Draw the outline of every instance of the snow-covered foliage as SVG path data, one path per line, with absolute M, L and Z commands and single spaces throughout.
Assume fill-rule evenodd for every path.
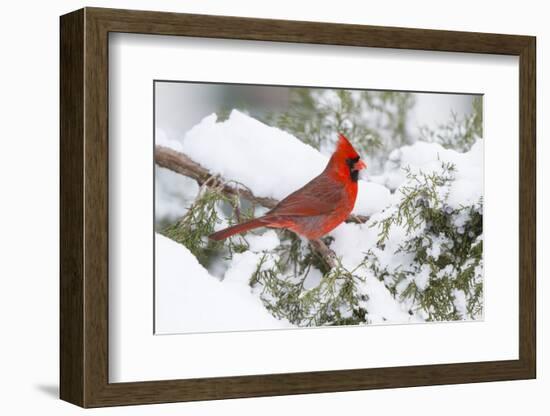
M 483 144 L 480 131 L 467 138 L 455 138 L 472 129 L 458 127 L 449 140 L 414 141 L 401 123 L 414 100 L 407 95 L 347 91 L 316 93 L 300 91 L 293 105 L 297 120 L 292 121 L 291 114 L 271 115 L 260 121 L 234 109 L 224 120 L 214 114 L 207 116 L 179 141 L 157 132 L 157 143 L 183 152 L 215 174 L 237 186 L 246 187 L 257 196 L 281 199 L 313 178 L 324 168 L 338 131 L 345 131 L 355 146 L 376 155 L 377 174 L 359 182 L 359 192 L 354 213 L 370 217 L 366 223 L 342 223 L 324 241 L 338 257 L 337 266 L 330 269 L 306 241 L 287 231 L 260 229 L 215 244 L 206 237 L 214 231 L 263 213 L 267 209 L 235 196 L 226 196 L 220 188 L 205 186 L 183 193 L 195 195 L 181 217 L 159 231 L 170 239 L 157 234 L 156 264 L 167 263 L 157 269 L 157 290 L 167 295 L 158 301 L 159 309 L 178 304 L 172 312 L 182 317 L 169 317 L 167 313 L 156 315 L 168 332 L 257 329 L 302 326 L 392 323 L 479 319 L 483 313 L 483 186 Z M 205 302 L 214 314 L 233 305 L 239 310 L 210 324 L 204 316 L 198 321 L 187 321 L 183 314 L 192 312 L 182 305 L 190 298 L 190 309 L 198 302 Z M 481 120 L 481 106 L 463 124 L 472 125 L 473 116 Z M 195 270 L 201 281 L 188 277 Z M 251 323 L 254 318 L 245 314 L 258 315 L 256 325 Z
M 458 170 L 455 165 L 447 161 L 440 161 L 440 168 L 429 172 L 407 168 L 406 181 L 396 191 L 400 196 L 399 203 L 374 217 L 371 225 L 379 230 L 378 241 L 367 253 L 366 262 L 372 273 L 383 282 L 393 295 L 409 308 L 410 313 L 415 313 L 423 319 L 436 320 L 476 319 L 482 315 L 482 220 L 483 216 L 481 192 L 475 196 L 475 189 L 481 187 L 465 188 L 456 177 L 465 173 Z M 477 169 L 475 165 L 462 168 Z

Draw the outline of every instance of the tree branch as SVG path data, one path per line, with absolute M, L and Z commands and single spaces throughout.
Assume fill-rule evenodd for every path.
M 155 161 L 157 165 L 196 180 L 200 187 L 209 179 L 208 186 L 212 187 L 221 188 L 222 192 L 229 195 L 237 195 L 263 206 L 267 208 L 272 208 L 276 206 L 279 201 L 273 198 L 259 197 L 255 196 L 250 190 L 245 187 L 240 187 L 236 184 L 224 181 L 212 174 L 206 169 L 183 153 L 181 153 L 169 148 L 157 145 L 155 148 Z
M 163 146 L 157 145 L 155 149 L 155 161 L 157 165 L 193 179 L 201 186 L 210 178 L 215 177 L 208 183 L 213 187 L 222 187 L 222 191 L 229 195 L 236 195 L 241 196 L 250 201 L 271 209 L 276 206 L 279 201 L 273 198 L 256 196 L 247 187 L 240 187 L 236 184 L 224 181 L 220 178 L 217 178 L 205 168 L 190 158 L 185 154 Z M 349 223 L 364 223 L 368 221 L 369 217 L 362 215 L 351 214 L 345 221 Z
M 234 195 L 242 197 L 267 208 L 272 208 L 276 206 L 279 201 L 273 198 L 259 197 L 253 194 L 251 190 L 236 183 L 228 182 L 217 176 L 213 175 L 205 168 L 190 158 L 185 154 L 163 146 L 157 145 L 155 148 L 155 163 L 159 166 L 173 171 L 193 179 L 201 186 L 205 185 L 211 187 L 215 187 L 219 189 L 224 193 L 228 195 Z M 336 266 L 335 255 L 333 251 L 320 239 L 309 240 L 311 246 L 323 259 L 331 269 Z M 359 223 L 363 223 L 367 221 L 368 217 L 357 215 L 350 215 L 345 222 Z

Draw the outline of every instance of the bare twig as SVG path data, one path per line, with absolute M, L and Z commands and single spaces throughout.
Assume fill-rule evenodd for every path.
M 309 242 L 312 247 L 322 258 L 331 270 L 336 266 L 336 256 L 334 252 L 320 239 L 314 240 L 309 240 Z
M 350 214 L 346 220 L 345 222 L 350 223 L 362 224 L 366 223 L 369 219 L 369 217 L 364 215 L 354 214 Z

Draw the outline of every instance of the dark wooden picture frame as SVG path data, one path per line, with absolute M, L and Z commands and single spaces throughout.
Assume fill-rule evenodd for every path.
M 63 400 L 85 407 L 90 407 L 342 391 L 536 378 L 536 256 L 536 145 L 535 141 L 536 113 L 535 65 L 536 42 L 534 37 L 522 36 L 320 23 L 91 8 L 86 8 L 62 16 L 60 20 L 60 135 L 61 145 L 60 164 L 60 395 Z M 115 32 L 286 42 L 510 55 L 518 56 L 520 69 L 519 114 L 520 198 L 519 219 L 519 360 L 514 360 L 297 373 L 122 383 L 109 383 L 108 376 L 108 102 L 108 35 Z

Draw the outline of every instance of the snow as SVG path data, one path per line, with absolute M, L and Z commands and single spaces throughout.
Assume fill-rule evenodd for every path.
M 436 261 L 439 257 L 441 253 L 441 245 L 442 243 L 440 238 L 433 240 L 431 247 L 428 247 L 427 251 L 427 255 L 431 257 Z
M 483 194 L 483 148 L 483 140 L 478 139 L 469 151 L 464 153 L 442 147 L 440 144 L 418 141 L 411 145 L 404 146 L 395 150 L 389 155 L 389 159 L 386 163 L 385 173 L 371 179 L 377 183 L 384 185 L 390 189 L 398 189 L 406 180 L 406 173 L 403 168 L 410 168 L 412 173 L 422 172 L 426 174 L 440 171 L 442 163 L 452 163 L 456 169 L 455 178 L 450 189 L 447 204 L 452 208 L 459 208 L 463 205 L 475 204 Z
M 464 291 L 455 289 L 453 291 L 454 300 L 453 303 L 455 307 L 459 313 L 462 317 L 467 317 L 467 313 L 466 296 Z
M 454 152 L 455 160 L 454 162 L 457 168 L 457 172 L 448 197 L 447 204 L 455 208 L 458 208 L 464 205 L 469 205 L 477 203 L 483 195 L 483 140 L 478 140 L 472 147 L 469 152 L 463 153 Z
M 369 323 L 373 324 L 382 323 L 393 323 L 391 324 L 413 322 L 418 321 L 418 319 L 412 315 L 410 315 L 403 304 L 401 304 L 393 297 L 385 286 L 384 283 L 369 275 L 364 284 L 364 291 L 368 293 L 369 299 L 366 303 L 366 307 L 368 314 Z
M 427 287 L 430 276 L 430 266 L 427 264 L 423 264 L 420 271 L 415 275 L 413 279 L 417 287 L 420 291 L 424 291 Z
M 356 203 L 352 213 L 369 216 L 386 208 L 393 200 L 393 198 L 388 188 L 382 185 L 372 182 L 366 182 L 362 180 L 358 180 L 358 193 Z
M 284 131 L 266 125 L 244 114 L 234 110 L 230 115 L 229 119 L 223 122 L 217 122 L 217 116 L 213 114 L 205 118 L 185 135 L 183 142 L 183 152 L 214 173 L 219 174 L 225 178 L 239 182 L 247 186 L 258 196 L 281 199 L 310 180 L 323 170 L 327 159 L 311 146 L 303 143 Z
M 274 249 L 281 243 L 275 231 L 269 230 L 261 235 L 257 235 L 251 234 L 247 236 L 247 241 L 250 245 L 249 249 L 254 252 L 269 251 Z
M 303 286 L 306 291 L 314 288 L 318 286 L 321 282 L 322 274 L 319 270 L 315 268 L 311 268 L 305 280 L 304 281 Z
M 244 251 L 246 252 L 233 254 L 229 267 L 224 276 L 223 284 L 233 286 L 235 290 L 239 291 L 244 288 L 246 291 L 250 291 L 248 284 L 250 277 L 256 269 L 261 259 L 261 254 L 250 251 Z
M 330 233 L 335 239 L 330 248 L 339 256 L 342 257 L 342 262 L 344 267 L 352 269 L 356 267 L 363 259 L 367 251 L 375 246 L 378 232 L 376 228 L 371 228 L 366 224 L 359 224 L 343 223 Z
M 263 329 L 272 329 L 288 327 L 288 322 L 276 319 L 269 314 L 258 297 L 254 296 L 247 284 L 242 284 L 242 279 L 250 270 L 252 266 L 251 252 L 246 252 L 244 256 L 237 257 L 226 275 L 227 282 L 221 282 L 206 271 L 198 262 L 194 255 L 185 247 L 159 234 L 155 234 L 156 256 L 155 292 L 156 300 L 156 333 L 179 333 Z

